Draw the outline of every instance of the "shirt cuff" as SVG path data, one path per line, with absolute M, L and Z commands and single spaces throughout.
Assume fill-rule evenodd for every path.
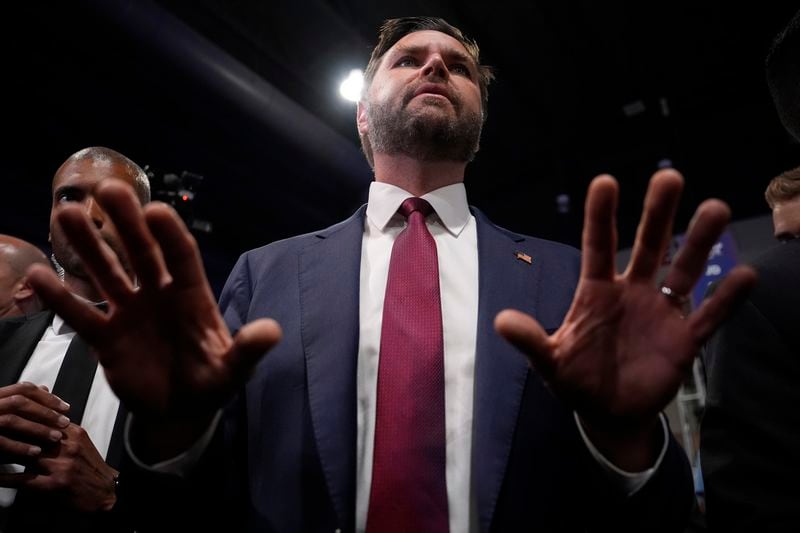
M 181 477 L 185 476 L 199 460 L 207 448 L 213 437 L 222 415 L 222 410 L 219 410 L 212 420 L 207 429 L 189 449 L 172 458 L 153 464 L 147 464 L 140 460 L 134 452 L 130 443 L 130 433 L 134 418 L 133 414 L 129 414 L 126 421 L 124 429 L 124 444 L 127 452 L 133 461 L 138 467 L 151 472 L 177 475 Z
M 587 436 L 581 423 L 578 414 L 574 412 L 574 418 L 581 436 L 591 454 L 604 471 L 611 482 L 625 492 L 627 496 L 631 496 L 641 489 L 653 475 L 660 466 L 666 453 L 669 442 L 668 433 L 668 426 L 663 414 L 659 414 L 663 431 L 663 443 L 662 448 L 653 466 L 645 471 L 639 472 L 627 472 L 617 467 L 601 454 Z

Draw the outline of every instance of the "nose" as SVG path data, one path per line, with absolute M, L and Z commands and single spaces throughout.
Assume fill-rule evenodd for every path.
M 434 77 L 446 80 L 449 76 L 449 72 L 445 63 L 439 53 L 432 53 L 423 66 L 423 75 L 426 77 Z
M 89 196 L 85 202 L 85 212 L 91 221 L 98 229 L 102 228 L 105 222 L 105 213 L 93 197 Z

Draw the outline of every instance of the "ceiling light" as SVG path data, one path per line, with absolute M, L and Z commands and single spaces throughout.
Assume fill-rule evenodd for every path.
M 340 85 L 339 90 L 341 96 L 348 101 L 358 102 L 360 98 L 363 85 L 363 72 L 359 69 L 353 69 Z

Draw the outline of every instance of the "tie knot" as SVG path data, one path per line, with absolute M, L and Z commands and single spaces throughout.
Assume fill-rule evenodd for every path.
M 418 211 L 425 217 L 426 217 L 433 212 L 432 206 L 424 199 L 417 197 L 412 197 L 405 200 L 398 209 L 398 211 L 404 218 L 408 219 L 413 212 Z

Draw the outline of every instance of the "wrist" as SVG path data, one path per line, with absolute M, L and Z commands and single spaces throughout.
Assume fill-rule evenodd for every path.
M 106 485 L 107 489 L 99 510 L 102 511 L 108 512 L 113 510 L 117 503 L 119 494 L 119 472 L 114 471 L 110 480 Z
M 130 444 L 137 457 L 146 464 L 154 464 L 174 457 L 184 452 L 194 444 L 208 429 L 215 419 L 218 413 L 212 413 L 209 417 L 202 416 L 194 418 L 181 420 L 161 420 L 136 416 L 132 421 L 129 432 Z
M 659 416 L 643 423 L 631 424 L 615 424 L 607 425 L 588 420 L 579 414 L 576 414 L 583 432 L 599 453 L 620 470 L 631 473 L 644 471 L 652 467 L 656 462 L 663 443 L 663 433 L 662 426 Z

